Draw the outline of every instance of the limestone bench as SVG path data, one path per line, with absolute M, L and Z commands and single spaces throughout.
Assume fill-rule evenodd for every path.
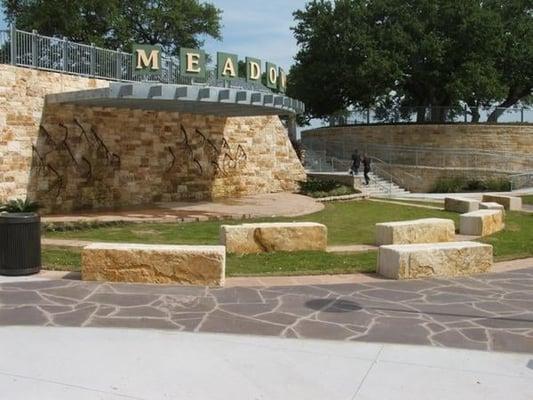
M 494 202 L 503 205 L 506 210 L 522 210 L 522 199 L 519 197 L 508 196 L 498 195 L 489 195 L 485 194 L 487 195 L 483 195 L 482 202 Z
M 450 242 L 446 243 L 396 245 L 380 246 L 378 253 L 378 273 L 386 277 L 396 279 L 414 279 L 432 277 L 447 277 L 462 276 L 489 271 L 493 264 L 493 250 L 491 245 L 474 242 Z
M 502 212 L 505 210 L 504 206 L 498 203 L 494 202 L 480 202 L 479 205 L 480 210 L 488 209 L 491 210 L 501 210 Z
M 220 229 L 220 243 L 226 246 L 227 253 L 237 253 L 244 254 L 279 251 L 303 251 L 308 250 L 325 251 L 327 246 L 327 229 L 325 225 L 309 222 L 300 222 L 296 223 L 257 223 L 234 225 L 222 225 Z
M 376 224 L 376 245 L 403 244 L 426 243 L 441 242 L 446 242 L 454 240 L 455 234 L 455 228 L 454 221 L 449 219 L 429 218 L 426 219 L 381 223 Z
M 163 283 L 177 283 L 185 285 L 220 286 L 224 285 L 225 271 L 225 250 L 223 246 L 189 246 L 110 243 L 95 243 L 85 247 L 82 252 L 82 280 L 88 280 L 122 282 Z
M 468 198 L 452 197 L 445 197 L 445 211 L 451 211 L 461 213 L 465 213 L 478 210 L 480 201 L 473 199 Z
M 485 209 L 463 214 L 460 217 L 460 234 L 464 235 L 485 236 L 495 233 L 504 229 L 504 215 L 502 210 Z

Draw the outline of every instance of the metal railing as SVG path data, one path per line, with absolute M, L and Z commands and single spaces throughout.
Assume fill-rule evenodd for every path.
M 370 175 L 371 182 L 382 189 L 384 195 L 392 195 L 394 185 L 398 185 L 403 188 L 409 190 L 410 182 L 398 174 L 394 174 L 390 172 L 391 166 L 384 161 L 376 157 L 368 156 L 372 161 L 372 175 Z M 314 172 L 343 172 L 348 173 L 352 164 L 352 160 L 346 159 L 340 159 L 336 157 L 329 157 L 323 152 L 315 152 L 311 150 L 305 150 L 304 165 L 307 170 Z M 420 180 L 421 178 L 404 171 L 397 171 L 401 174 L 406 174 L 411 180 Z
M 511 175 L 509 178 L 511 189 L 512 190 L 516 190 L 526 188 L 533 188 L 533 171 L 529 171 L 529 172 L 519 174 Z
M 369 156 L 373 160 L 372 167 L 373 174 L 387 182 L 387 184 L 383 183 L 371 176 L 372 182 L 381 187 L 386 194 L 392 195 L 393 183 L 407 190 L 411 190 L 411 183 L 422 180 L 422 177 L 394 168 L 394 164 L 391 164 L 377 157 Z M 328 156 L 325 151 L 316 151 L 305 148 L 305 153 L 304 164 L 307 169 L 314 172 L 348 172 L 352 163 L 351 159 L 340 159 L 336 157 Z M 511 191 L 527 188 L 533 188 L 533 170 L 522 173 L 508 173 L 505 178 L 509 181 Z M 396 170 L 394 174 L 389 171 Z
M 375 124 L 397 124 L 401 123 L 410 124 L 424 124 L 433 123 L 437 124 L 448 123 L 522 123 L 533 123 L 533 107 L 521 106 L 515 106 L 510 108 L 494 107 L 487 107 L 474 112 L 466 106 L 464 107 L 440 107 L 423 106 L 419 107 L 401 107 L 393 110 L 376 108 L 355 110 L 336 115 L 332 115 L 324 119 L 324 124 L 331 127 L 336 126 L 366 125 Z
M 35 31 L 29 32 L 18 30 L 13 26 L 8 31 L 0 29 L 0 63 L 90 77 L 116 81 L 148 81 L 175 84 L 187 84 L 237 88 L 271 93 L 270 89 L 261 84 L 247 82 L 244 78 L 239 78 L 233 81 L 219 80 L 213 68 L 208 69 L 206 78 L 202 79 L 180 76 L 179 58 L 163 56 L 161 60 L 160 73 L 156 75 L 142 75 L 134 72 L 132 63 L 133 57 L 131 53 L 127 53 L 120 50 L 110 50 L 91 45 L 75 43 L 63 38 L 52 37 L 40 35 Z
M 513 172 L 520 172 L 533 170 L 533 156 L 497 151 L 489 151 L 467 148 L 461 149 L 453 148 L 391 145 L 387 144 L 372 144 L 360 143 L 350 138 L 343 140 L 330 139 L 324 136 L 316 137 L 304 137 L 302 145 L 305 150 L 318 153 L 322 152 L 329 157 L 336 157 L 340 159 L 351 159 L 351 155 L 356 148 L 360 154 L 366 153 L 383 160 L 388 164 L 406 165 L 420 167 L 433 167 L 499 170 Z

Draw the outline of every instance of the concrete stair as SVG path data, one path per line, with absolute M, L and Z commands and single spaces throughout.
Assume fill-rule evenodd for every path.
M 396 184 L 384 179 L 373 173 L 369 174 L 370 179 L 370 183 L 368 186 L 364 184 L 364 177 L 362 173 L 359 173 L 354 179 L 354 186 L 364 194 L 373 197 L 395 197 L 404 195 L 410 193 L 410 192 L 402 188 Z

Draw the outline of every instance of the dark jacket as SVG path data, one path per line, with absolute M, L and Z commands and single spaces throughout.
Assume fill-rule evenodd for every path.
M 352 157 L 353 165 L 358 166 L 359 166 L 361 162 L 361 158 L 360 158 L 359 154 L 355 153 L 351 155 L 353 156 Z
M 366 171 L 370 171 L 371 159 L 368 157 L 364 157 L 362 163 L 363 161 L 364 170 Z

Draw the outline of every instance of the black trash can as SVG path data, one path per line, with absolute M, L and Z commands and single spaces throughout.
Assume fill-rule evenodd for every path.
M 0 274 L 14 276 L 34 274 L 39 272 L 41 268 L 41 259 L 40 216 L 35 213 L 9 213 L 5 214 L 0 214 Z

